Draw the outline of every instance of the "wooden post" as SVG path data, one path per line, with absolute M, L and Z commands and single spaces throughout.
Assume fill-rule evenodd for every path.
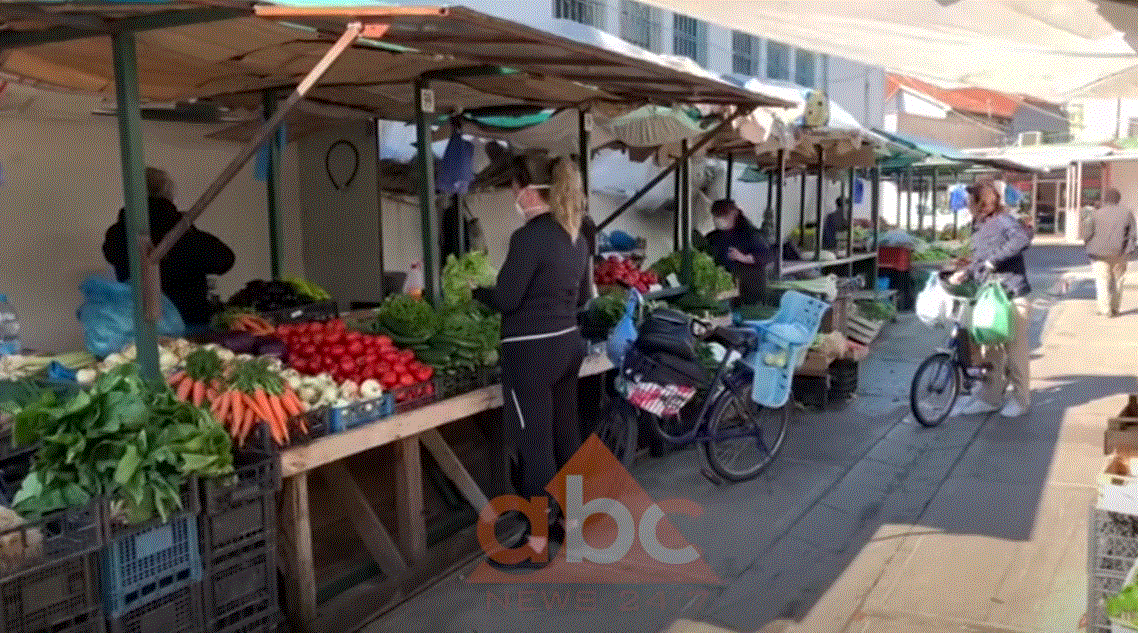
M 282 483 L 282 489 L 279 519 L 280 533 L 283 541 L 281 551 L 287 564 L 286 577 L 286 600 L 293 623 L 298 630 L 311 633 L 316 617 L 316 588 L 311 523 L 309 508 L 307 473 L 302 472 L 285 479 Z
M 395 444 L 397 456 L 396 489 L 396 506 L 398 522 L 398 538 L 405 559 L 411 567 L 423 559 L 426 549 L 426 532 L 425 527 L 421 451 L 418 437 L 412 436 L 398 440 Z

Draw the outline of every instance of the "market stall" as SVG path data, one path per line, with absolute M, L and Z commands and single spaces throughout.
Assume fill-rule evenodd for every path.
M 136 359 L 146 380 L 168 379 L 179 402 L 223 421 L 238 443 L 284 446 L 276 460 L 283 479 L 278 534 L 284 541 L 258 555 L 282 559 L 290 615 L 303 630 L 334 630 L 353 617 L 364 618 L 462 558 L 458 538 L 428 552 L 423 508 L 422 444 L 473 508 L 483 507 L 486 496 L 437 429 L 500 405 L 501 395 L 491 371 L 479 372 L 464 386 L 449 385 L 426 358 L 443 323 L 469 327 L 475 320 L 434 316 L 432 332 L 412 331 L 420 324 L 410 312 L 444 306 L 445 287 L 437 249 L 433 162 L 426 151 L 419 154 L 426 303 L 399 296 L 375 313 L 362 315 L 355 330 L 331 314 L 310 311 L 311 304 L 285 305 L 274 290 L 225 316 L 225 324 L 247 336 L 247 357 L 177 340 L 160 353 L 156 324 L 162 312 L 155 265 L 303 98 L 369 112 L 388 118 L 416 121 L 420 148 L 429 144 L 436 117 L 518 102 L 545 107 L 626 111 L 646 103 L 697 102 L 748 111 L 761 106 L 781 106 L 784 102 L 667 64 L 633 50 L 606 50 L 458 8 L 411 7 L 311 8 L 268 6 L 203 9 L 193 5 L 146 5 L 146 9 L 106 9 L 81 4 L 19 10 L 15 29 L 0 34 L 0 48 L 16 51 L 4 58 L 3 70 L 34 80 L 64 82 L 77 89 L 104 90 L 113 77 L 118 99 L 129 236 L 136 345 L 114 363 Z M 214 183 L 191 205 L 182 223 L 155 245 L 148 239 L 138 109 L 141 96 L 158 99 L 205 97 L 260 109 L 265 119 Z M 317 606 L 308 473 L 319 469 L 338 505 L 346 509 L 385 579 L 367 601 L 351 596 L 355 614 Z M 397 537 L 392 538 L 342 459 L 382 445 L 396 446 Z M 270 338 L 278 338 L 292 368 L 254 356 Z M 268 142 L 268 195 L 280 195 L 274 169 L 281 141 Z M 168 602 L 197 591 L 193 582 L 151 596 Z M 288 285 L 312 299 L 327 298 L 301 279 Z M 318 335 L 323 343 L 346 347 L 342 354 L 309 351 Z M 607 371 L 608 362 L 594 357 L 585 364 L 583 375 Z M 271 243 L 279 244 L 280 228 L 270 203 Z M 378 359 L 361 368 L 354 346 Z M 273 246 L 273 274 L 280 272 L 280 248 Z M 188 511 L 197 495 L 191 491 L 180 506 Z M 114 617 L 136 617 L 121 604 Z M 313 68 L 305 61 L 314 53 L 323 55 Z M 227 574 L 214 568 L 211 583 Z M 204 428 L 223 428 L 202 418 Z

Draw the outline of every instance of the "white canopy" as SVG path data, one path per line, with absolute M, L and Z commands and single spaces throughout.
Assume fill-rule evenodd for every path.
M 1138 33 L 1138 6 L 1107 0 L 646 0 L 650 4 L 787 44 L 944 83 L 970 85 L 1061 101 L 1072 96 L 1138 96 L 1138 55 L 1135 51 Z

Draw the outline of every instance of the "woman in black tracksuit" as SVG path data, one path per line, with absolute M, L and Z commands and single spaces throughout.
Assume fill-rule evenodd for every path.
M 580 229 L 585 206 L 581 175 L 575 163 L 567 158 L 552 160 L 540 153 L 530 153 L 515 160 L 514 190 L 516 210 L 526 223 L 511 236 L 509 250 L 494 289 L 475 289 L 475 298 L 502 313 L 501 356 L 503 371 L 504 416 L 508 436 L 519 453 L 523 488 L 518 493 L 527 499 L 548 494 L 545 488 L 581 445 L 577 392 L 579 372 L 585 355 L 585 344 L 578 329 L 577 312 L 589 300 L 588 247 Z M 530 535 L 529 546 L 538 554 L 546 549 L 545 539 Z

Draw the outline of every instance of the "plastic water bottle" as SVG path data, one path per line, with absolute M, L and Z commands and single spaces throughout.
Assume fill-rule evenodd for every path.
M 0 355 L 13 355 L 22 353 L 20 337 L 21 328 L 16 311 L 10 304 L 6 295 L 0 294 Z

